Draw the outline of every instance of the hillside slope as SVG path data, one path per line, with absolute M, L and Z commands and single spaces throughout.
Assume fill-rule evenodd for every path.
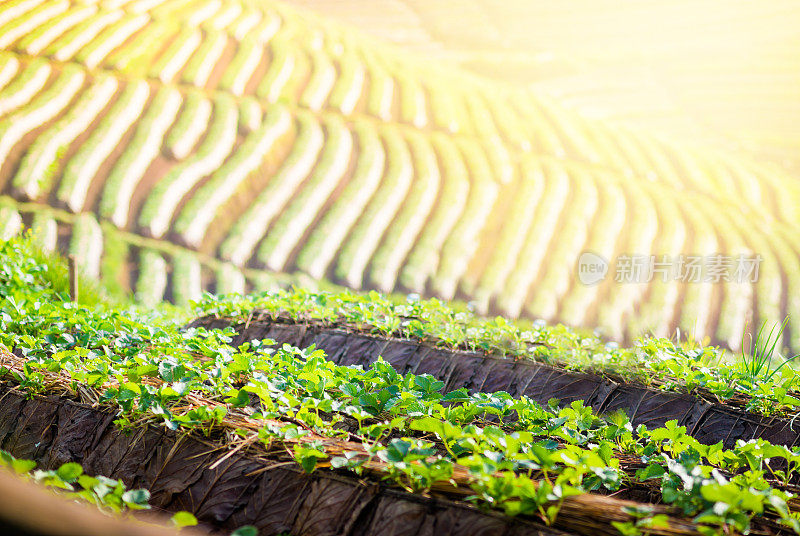
M 153 302 L 165 297 L 185 302 L 204 289 L 223 291 L 253 287 L 269 273 L 304 274 L 353 287 L 410 292 L 474 301 L 479 310 L 601 327 L 611 338 L 629 338 L 648 328 L 665 335 L 676 329 L 737 347 L 746 323 L 774 322 L 791 313 L 790 343 L 800 349 L 799 233 L 800 184 L 779 169 L 581 117 L 542 95 L 481 80 L 457 70 L 413 59 L 347 29 L 296 12 L 282 4 L 233 0 L 109 0 L 98 2 L 15 0 L 0 8 L 0 189 L 4 197 L 0 226 L 11 234 L 20 220 L 40 225 L 51 243 L 69 243 L 90 273 L 121 274 L 118 284 Z M 686 283 L 675 277 L 621 285 L 614 282 L 614 259 L 620 255 L 682 255 L 761 255 L 758 281 Z M 593 251 L 612 262 L 609 276 L 598 286 L 581 285 L 575 272 L 581 251 Z M 121 243 L 101 237 L 125 236 Z
M 478 0 L 467 5 L 451 0 L 373 0 L 367 5 L 357 1 L 292 0 L 296 4 L 360 28 L 377 37 L 433 58 L 449 61 L 485 76 L 533 87 L 590 116 L 622 121 L 678 138 L 700 141 L 731 152 L 746 152 L 761 160 L 777 162 L 797 176 L 800 171 L 800 57 L 796 52 L 800 44 L 800 4 L 795 0 L 777 0 L 770 2 L 703 0 L 663 2 L 648 0 L 633 2 L 582 0 L 556 4 L 538 0 Z M 456 12 L 459 24 L 451 24 Z

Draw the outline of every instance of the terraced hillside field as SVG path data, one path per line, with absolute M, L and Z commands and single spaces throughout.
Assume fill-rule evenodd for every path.
M 629 338 L 647 330 L 669 335 L 675 329 L 736 347 L 746 326 L 791 317 L 786 342 L 800 350 L 800 184 L 781 168 L 586 118 L 535 92 L 490 82 L 448 67 L 401 54 L 353 31 L 297 12 L 281 3 L 230 0 L 13 0 L 0 7 L 0 188 L 4 196 L 0 224 L 6 236 L 16 232 L 21 220 L 38 228 L 45 243 L 68 245 L 90 273 L 108 276 L 146 301 L 192 299 L 204 289 L 221 292 L 269 284 L 278 273 L 358 287 L 471 300 L 478 310 L 602 328 L 611 338 Z M 758 281 L 685 283 L 672 279 L 620 285 L 611 275 L 599 285 L 585 286 L 577 278 L 578 257 L 589 250 L 613 261 L 618 255 L 761 255 Z

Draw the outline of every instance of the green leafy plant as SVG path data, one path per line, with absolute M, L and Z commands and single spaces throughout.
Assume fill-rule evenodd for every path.
M 800 353 L 785 359 L 776 367 L 771 366 L 774 356 L 778 353 L 785 329 L 788 322 L 788 317 L 780 325 L 774 324 L 768 333 L 765 333 L 766 321 L 762 323 L 754 340 L 751 339 L 749 351 L 744 343 L 745 335 L 742 336 L 742 344 L 743 352 L 741 358 L 741 370 L 744 377 L 754 384 L 758 380 L 769 382 L 779 370 L 800 356 Z
M 195 526 L 199 523 L 197 519 L 192 513 L 185 511 L 179 511 L 172 515 L 170 519 L 173 526 L 180 528 L 191 526 Z

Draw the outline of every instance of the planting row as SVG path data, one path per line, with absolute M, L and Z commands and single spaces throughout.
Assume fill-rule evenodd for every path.
M 196 325 L 210 327 L 236 326 L 236 344 L 267 337 L 304 347 L 314 344 L 323 345 L 331 359 L 347 364 L 354 358 L 362 365 L 375 360 L 390 348 L 399 370 L 412 371 L 421 366 L 426 373 L 444 374 L 450 388 L 468 387 L 478 392 L 490 376 L 490 389 L 521 394 L 536 376 L 532 392 L 546 402 L 554 391 L 547 391 L 547 375 L 557 372 L 567 378 L 582 378 L 588 393 L 599 393 L 597 403 L 606 403 L 605 396 L 615 390 L 614 383 L 637 386 L 694 395 L 703 408 L 706 401 L 726 402 L 730 407 L 764 415 L 793 415 L 799 405 L 797 377 L 791 362 L 771 361 L 759 368 L 753 356 L 766 357 L 776 333 L 762 337 L 744 350 L 744 357 L 727 358 L 725 349 L 696 346 L 690 342 L 677 344 L 666 339 L 643 337 L 627 348 L 559 326 L 513 324 L 500 316 L 491 321 L 450 307 L 437 300 L 421 300 L 413 297 L 395 301 L 373 292 L 363 296 L 345 293 L 317 293 L 297 290 L 224 297 L 207 296 L 198 304 Z M 580 396 L 581 388 L 570 394 L 569 380 L 560 383 L 565 390 L 557 394 L 568 401 Z M 569 371 L 586 373 L 578 377 Z
M 319 322 L 298 324 L 250 319 L 249 323 L 237 323 L 225 318 L 203 317 L 189 323 L 190 328 L 224 329 L 231 326 L 237 333 L 230 344 L 237 346 L 249 341 L 267 339 L 275 342 L 275 349 L 286 345 L 323 350 L 327 358 L 338 365 L 369 367 L 380 359 L 389 364 L 400 373 L 429 374 L 443 383 L 445 392 L 466 389 L 472 393 L 506 392 L 515 397 L 525 396 L 543 405 L 554 399 L 564 408 L 578 400 L 601 415 L 623 411 L 635 426 L 660 427 L 673 420 L 686 428 L 688 434 L 705 444 L 721 443 L 730 449 L 739 442 L 762 438 L 774 444 L 790 447 L 800 446 L 800 432 L 792 426 L 792 415 L 786 418 L 745 411 L 741 406 L 716 403 L 705 400 L 702 391 L 696 391 L 694 396 L 685 392 L 670 392 L 634 383 L 621 383 L 600 375 L 571 371 L 527 359 L 515 360 L 481 353 L 441 348 L 421 340 L 393 338 L 361 332 L 327 327 Z M 684 390 L 686 386 L 675 381 L 673 388 Z M 794 401 L 789 406 L 794 411 Z
M 578 401 L 562 409 L 505 393 L 468 393 L 466 389 L 445 392 L 444 383 L 427 374 L 400 374 L 385 361 L 366 368 L 335 365 L 320 352 L 286 346 L 274 351 L 259 339 L 235 348 L 228 344 L 233 330 L 182 329 L 154 308 L 143 313 L 64 302 L 48 266 L 25 254 L 23 241 L 3 244 L 0 256 L 18 260 L 0 274 L 4 329 L 0 337 L 4 398 L 0 419 L 0 446 L 15 456 L 36 460 L 46 469 L 79 459 L 87 472 L 121 479 L 127 486 L 150 489 L 152 505 L 170 510 L 189 510 L 201 521 L 222 529 L 249 524 L 266 533 L 291 530 L 317 535 L 335 525 L 361 533 L 418 534 L 421 526 L 458 527 L 461 534 L 612 534 L 642 530 L 663 535 L 692 535 L 771 530 L 778 535 L 799 531 L 794 496 L 800 452 L 762 440 L 738 443 L 732 448 L 700 443 L 675 421 L 652 427 L 634 426 L 624 416 L 600 417 Z

